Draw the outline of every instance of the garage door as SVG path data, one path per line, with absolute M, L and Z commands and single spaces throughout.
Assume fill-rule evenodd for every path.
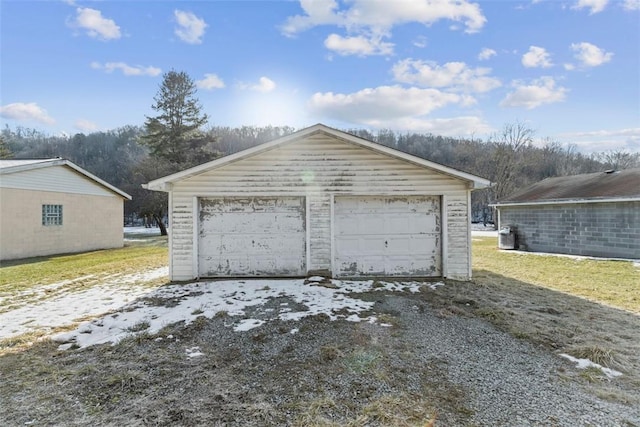
M 200 198 L 198 253 L 198 268 L 200 277 L 232 276 L 300 276 L 306 273 L 305 262 L 306 254 L 305 207 L 304 198 L 298 197 L 256 198 Z
M 336 275 L 344 277 L 367 276 L 441 276 L 440 197 L 335 197 L 334 202 L 334 267 Z

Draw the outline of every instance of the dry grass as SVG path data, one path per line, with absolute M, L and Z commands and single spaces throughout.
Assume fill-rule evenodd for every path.
M 326 397 L 320 398 L 308 403 L 304 403 L 306 409 L 294 422 L 294 426 L 307 427 L 364 427 L 373 425 L 391 427 L 431 427 L 435 425 L 436 413 L 430 401 L 419 395 L 410 395 L 406 393 L 401 393 L 390 395 L 384 395 L 373 400 L 356 412 L 351 414 L 347 420 L 334 421 L 336 414 L 344 410 L 334 399 Z
M 583 346 L 570 349 L 569 354 L 576 358 L 587 359 L 602 366 L 609 368 L 618 369 L 624 368 L 625 363 L 619 359 L 614 350 L 610 348 L 606 348 L 596 345 L 591 346 Z

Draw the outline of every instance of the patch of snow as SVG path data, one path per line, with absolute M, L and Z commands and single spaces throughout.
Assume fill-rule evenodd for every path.
M 306 279 L 309 282 L 321 282 L 325 280 L 325 278 L 321 276 L 313 276 Z
M 472 237 L 495 237 L 497 240 L 498 234 L 498 230 L 494 229 L 491 227 L 484 228 L 480 227 L 473 227 L 471 233 Z
M 576 367 L 579 369 L 585 369 L 591 367 L 599 369 L 610 379 L 617 377 L 622 375 L 622 373 L 613 369 L 607 368 L 588 359 L 584 359 L 576 358 L 567 354 L 560 354 L 560 356 L 565 358 L 574 363 L 576 363 Z
M 267 323 L 263 320 L 257 319 L 243 319 L 235 326 L 234 327 L 234 331 L 239 332 L 247 331 L 258 327 L 265 323 Z
M 159 228 L 154 226 L 149 228 L 142 226 L 137 226 L 133 227 L 123 227 L 123 232 L 125 235 L 130 234 L 153 234 L 160 235 L 160 230 Z
M 197 347 L 186 348 L 185 351 L 187 357 L 191 358 L 204 356 L 204 353 L 201 352 L 199 347 L 195 346 Z
M 293 335 L 294 334 L 298 333 L 299 332 L 299 328 L 295 328 L 291 329 L 289 333 Z
M 434 282 L 429 285 L 429 288 L 433 290 L 436 290 L 437 288 L 446 285 L 442 282 Z
M 327 315 L 331 320 L 344 319 L 356 322 L 366 321 L 375 322 L 375 317 L 360 318 L 359 314 L 370 310 L 375 303 L 358 299 L 348 295 L 372 291 L 374 281 L 332 281 L 336 288 L 305 285 L 303 279 L 263 280 L 200 282 L 164 286 L 147 295 L 145 299 L 136 301 L 103 318 L 87 322 L 74 331 L 53 337 L 54 340 L 62 344 L 71 342 L 80 348 L 103 343 L 116 343 L 125 337 L 144 332 L 152 335 L 157 333 L 165 326 L 179 322 L 183 322 L 188 325 L 201 315 L 211 319 L 219 312 L 225 311 L 229 316 L 245 316 L 245 308 L 261 306 L 271 299 L 285 296 L 304 306 L 304 310 L 294 311 L 289 307 L 282 305 L 270 314 L 271 319 L 290 320 L 296 321 L 305 317 L 321 314 Z M 397 283 L 376 282 L 376 288 L 388 291 L 401 291 L 418 292 L 421 284 L 417 282 Z M 260 326 L 267 321 L 256 319 L 243 319 L 235 324 L 234 331 L 246 331 Z M 141 332 L 135 332 L 135 326 L 142 323 L 149 324 L 148 328 Z M 158 305 L 157 300 L 172 300 L 172 307 Z

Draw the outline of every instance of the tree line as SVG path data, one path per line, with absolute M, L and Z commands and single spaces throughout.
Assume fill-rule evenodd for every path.
M 166 234 L 162 219 L 167 210 L 167 194 L 144 190 L 141 185 L 154 179 L 296 132 L 295 128 L 288 126 L 244 126 L 240 127 L 206 126 L 209 118 L 201 112 L 202 108 L 197 100 L 195 84 L 186 73 L 173 71 L 166 74 L 152 106 L 158 115 L 146 118 L 144 126 L 125 126 L 117 129 L 70 136 L 55 136 L 24 127 L 11 128 L 7 125 L 0 133 L 0 158 L 31 159 L 61 157 L 69 160 L 102 179 L 132 195 L 133 200 L 125 203 L 125 222 L 153 218 Z M 640 167 L 640 153 L 631 153 L 621 150 L 596 153 L 588 155 L 578 152 L 575 146 L 566 146 L 548 139 L 534 145 L 534 131 L 521 122 L 507 124 L 496 134 L 485 140 L 470 138 L 455 138 L 429 134 L 381 130 L 375 133 L 364 129 L 344 129 L 347 133 L 447 166 L 486 178 L 495 184 L 489 188 L 472 193 L 472 216 L 475 221 L 492 222 L 492 211 L 488 205 L 530 184 L 548 177 L 562 176 L 616 169 L 617 170 Z

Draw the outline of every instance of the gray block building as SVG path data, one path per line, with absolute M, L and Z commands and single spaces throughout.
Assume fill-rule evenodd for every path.
M 515 234 L 515 248 L 528 251 L 615 258 L 640 259 L 640 168 L 617 171 L 610 171 L 561 177 L 548 178 L 523 189 L 507 197 L 493 205 L 497 210 L 498 224 L 499 228 L 510 226 Z

